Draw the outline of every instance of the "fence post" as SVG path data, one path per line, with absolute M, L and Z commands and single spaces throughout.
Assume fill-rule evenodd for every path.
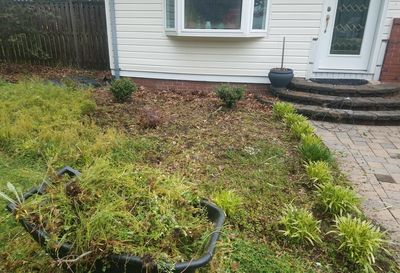
M 72 0 L 68 0 L 69 8 L 70 15 L 72 28 L 73 34 L 74 43 L 76 58 L 76 62 L 78 66 L 79 68 L 81 63 L 80 60 L 79 47 L 77 30 L 76 25 L 76 18 L 74 12 L 73 4 Z

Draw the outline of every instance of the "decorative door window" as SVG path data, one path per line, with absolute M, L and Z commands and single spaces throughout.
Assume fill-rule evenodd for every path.
M 359 55 L 361 51 L 365 30 L 369 10 L 370 0 L 338 0 L 338 4 L 331 46 L 330 54 L 349 55 Z

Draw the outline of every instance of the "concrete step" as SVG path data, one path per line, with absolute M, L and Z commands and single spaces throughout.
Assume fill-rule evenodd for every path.
M 324 95 L 316 93 L 312 93 L 299 91 L 295 91 L 284 89 L 276 89 L 271 91 L 278 97 L 283 100 L 291 102 L 309 105 L 316 105 L 328 108 L 344 109 L 355 110 L 378 110 L 382 111 L 389 110 L 400 110 L 400 97 L 344 97 L 338 96 Z
M 334 121 L 346 123 L 363 124 L 389 125 L 400 124 L 400 110 L 382 111 L 366 111 L 358 110 L 336 109 L 323 107 L 314 105 L 293 104 L 299 113 L 305 115 L 311 119 L 320 120 Z
M 289 89 L 293 90 L 319 94 L 326 95 L 348 97 L 382 97 L 394 95 L 400 93 L 400 84 L 388 84 L 380 83 L 374 84 L 370 83 L 365 85 L 354 86 L 350 85 L 341 85 L 325 84 L 317 83 L 301 78 L 294 78 L 290 84 Z

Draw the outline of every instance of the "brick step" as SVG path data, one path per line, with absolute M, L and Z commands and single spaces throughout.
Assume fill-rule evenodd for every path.
M 305 79 L 299 78 L 294 78 L 289 86 L 289 89 L 298 91 L 321 94 L 324 95 L 338 96 L 347 97 L 382 97 L 394 95 L 400 93 L 400 84 L 383 84 L 385 83 L 373 84 L 369 83 L 369 84 L 357 86 L 325 84 L 317 83 Z
M 284 89 L 276 89 L 271 91 L 278 97 L 283 100 L 291 102 L 309 105 L 315 105 L 322 106 L 328 108 L 344 109 L 355 110 L 400 110 L 400 97 L 354 97 L 345 97 L 337 96 L 325 95 L 314 93 L 305 92 L 288 90 Z
M 346 123 L 361 124 L 369 124 L 384 125 L 388 124 L 392 125 L 396 124 L 400 124 L 400 110 L 384 111 L 364 111 L 358 110 L 336 109 L 323 107 L 312 105 L 293 104 L 299 113 L 305 115 L 311 119 L 320 120 L 334 121 Z

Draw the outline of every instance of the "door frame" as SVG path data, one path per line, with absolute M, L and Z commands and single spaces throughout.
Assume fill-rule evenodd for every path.
M 382 50 L 383 52 L 386 50 L 382 49 L 382 45 L 386 46 L 385 40 L 387 40 L 387 37 L 383 37 L 383 33 L 385 26 L 385 20 L 387 16 L 387 12 L 388 8 L 389 0 L 380 0 L 382 4 L 377 21 L 378 22 L 376 26 L 373 43 L 370 56 L 367 67 L 367 69 L 357 70 L 342 68 L 344 69 L 319 69 L 318 57 L 323 49 L 321 45 L 320 38 L 326 33 L 324 33 L 326 21 L 327 9 L 330 3 L 329 0 L 325 0 L 322 7 L 320 25 L 320 29 L 318 38 L 313 38 L 314 42 L 312 47 L 312 51 L 310 59 L 310 67 L 309 74 L 314 74 L 323 73 L 325 77 L 328 73 L 332 73 L 333 78 L 335 73 L 358 74 L 367 74 L 369 75 L 377 73 L 376 68 L 378 64 L 378 59 L 382 59 L 383 62 Z M 334 23 L 335 17 L 332 22 Z M 375 1 L 377 0 L 370 0 Z

